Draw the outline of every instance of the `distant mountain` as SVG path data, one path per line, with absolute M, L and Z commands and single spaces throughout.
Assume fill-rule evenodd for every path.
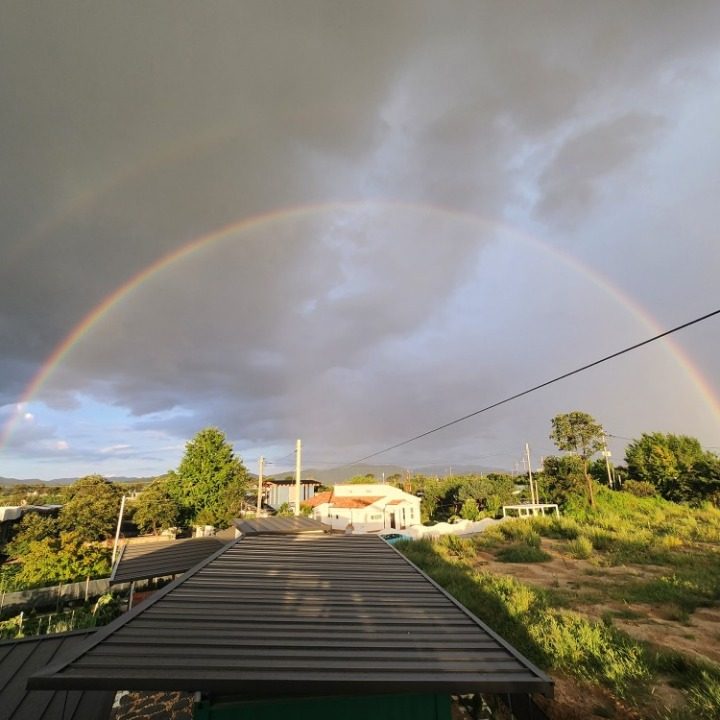
M 30 479 L 23 479 L 0 477 L 0 484 L 5 486 L 22 485 L 43 484 L 49 486 L 62 486 L 71 484 L 78 480 L 78 477 L 64 478 L 59 478 L 45 481 L 36 478 Z M 148 483 L 154 480 L 156 477 L 132 477 L 119 476 L 107 478 L 114 483 Z
M 354 465 L 327 469 L 303 468 L 302 477 L 307 478 L 313 478 L 327 486 L 342 483 L 359 475 L 374 475 L 374 480 L 369 478 L 369 482 L 382 482 L 383 478 L 387 479 L 392 476 L 398 474 L 403 478 L 408 473 L 432 476 L 446 477 L 452 469 L 452 475 L 477 474 L 486 474 L 490 472 L 508 472 L 503 470 L 480 465 L 444 466 L 431 466 L 411 468 L 394 465 Z M 282 478 L 295 475 L 291 471 L 270 476 L 277 478 Z

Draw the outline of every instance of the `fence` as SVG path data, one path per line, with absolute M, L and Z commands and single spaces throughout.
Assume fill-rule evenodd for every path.
M 17 591 L 0 593 L 0 613 L 10 609 L 31 609 L 45 607 L 78 599 L 86 599 L 98 597 L 108 592 L 110 587 L 110 578 L 102 578 L 74 583 L 62 584 L 55 586 Z M 130 583 L 113 584 L 113 591 L 117 592 L 129 589 Z

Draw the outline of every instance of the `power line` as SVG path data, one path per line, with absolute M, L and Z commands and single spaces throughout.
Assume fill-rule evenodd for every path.
M 373 453 L 347 464 L 346 466 L 358 464 L 377 456 L 411 443 L 505 404 L 577 374 L 668 336 L 674 333 L 720 314 L 720 308 L 711 312 L 663 332 L 645 340 L 637 343 L 549 380 L 463 416 L 455 419 L 408 439 Z

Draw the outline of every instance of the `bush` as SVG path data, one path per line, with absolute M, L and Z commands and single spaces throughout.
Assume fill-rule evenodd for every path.
M 647 481 L 639 481 L 628 479 L 623 485 L 623 490 L 637 497 L 644 498 L 649 498 L 657 495 L 657 489 L 653 484 Z
M 575 539 L 580 533 L 580 528 L 577 522 L 572 518 L 561 516 L 555 516 L 551 517 L 539 517 L 532 520 L 533 527 L 543 536 L 558 539 Z
M 593 553 L 593 543 L 587 536 L 581 536 L 576 539 L 568 542 L 568 551 L 571 556 L 578 559 L 587 559 L 591 557 Z

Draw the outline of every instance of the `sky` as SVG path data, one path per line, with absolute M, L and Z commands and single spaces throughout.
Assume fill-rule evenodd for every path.
M 90 474 L 149 476 L 177 467 L 187 441 L 204 426 L 219 426 L 251 471 L 263 454 L 278 472 L 293 466 L 294 439 L 302 437 L 304 466 L 325 468 L 352 462 L 720 307 L 718 225 L 720 182 L 720 6 L 717 2 L 527 2 L 317 1 L 79 3 L 5 2 L 0 20 L 0 476 L 46 479 Z M 613 459 L 621 463 L 626 440 L 651 431 L 685 433 L 720 451 L 720 316 L 374 459 L 407 467 L 473 464 L 514 469 L 529 442 L 535 463 L 555 450 L 549 435 L 554 414 L 587 411 L 609 431 Z

